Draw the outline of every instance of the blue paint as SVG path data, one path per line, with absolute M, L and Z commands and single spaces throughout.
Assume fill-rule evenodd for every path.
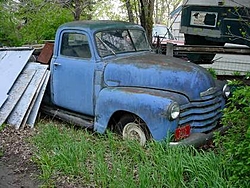
M 175 58 L 166 57 L 166 56 L 148 52 L 146 52 L 139 55 L 119 58 L 113 61 L 109 62 L 105 69 L 104 79 L 105 83 L 109 86 L 126 87 L 145 87 L 147 88 L 171 91 L 183 94 L 188 97 L 191 101 L 200 99 L 200 92 L 206 90 L 211 87 L 215 87 L 215 83 L 212 77 L 203 69 L 199 66 L 189 63 L 183 61 Z
M 152 135 L 155 140 L 161 140 L 167 137 L 168 132 L 173 132 L 176 128 L 179 122 L 175 121 L 169 121 L 167 117 L 167 111 L 168 107 L 173 101 L 177 101 L 180 103 L 185 103 L 188 101 L 186 97 L 178 94 L 174 95 L 170 92 L 158 91 L 154 91 L 150 89 L 142 88 L 131 88 L 121 87 L 119 88 L 109 88 L 103 89 L 100 93 L 97 103 L 96 110 L 96 120 L 95 129 L 99 132 L 104 132 L 106 128 L 106 125 L 113 113 L 117 111 L 126 111 L 135 114 L 141 118 L 147 125 Z M 99 124 L 104 125 L 104 126 L 99 127 Z
M 104 133 L 113 114 L 119 111 L 132 113 L 140 117 L 146 124 L 152 135 L 155 140 L 163 140 L 179 126 L 190 124 L 193 132 L 199 132 L 208 131 L 215 127 L 215 124 L 221 116 L 221 110 L 225 104 L 225 100 L 222 96 L 222 85 L 217 83 L 207 71 L 199 66 L 179 59 L 153 53 L 148 50 L 137 52 L 112 54 L 103 58 L 98 55 L 95 39 L 95 33 L 104 30 L 111 30 L 116 28 L 137 29 L 144 31 L 140 26 L 123 22 L 115 22 L 109 21 L 104 24 L 100 21 L 96 22 L 92 21 L 86 22 L 75 22 L 63 25 L 57 31 L 55 42 L 54 55 L 51 62 L 51 97 L 54 104 L 60 107 L 93 117 L 94 121 L 94 128 L 97 132 Z M 77 33 L 86 35 L 89 45 L 91 53 L 91 58 L 87 59 L 62 55 L 60 51 L 63 33 Z M 168 110 L 169 105 L 175 101 L 179 104 L 181 111 L 180 117 L 175 120 L 168 120 Z

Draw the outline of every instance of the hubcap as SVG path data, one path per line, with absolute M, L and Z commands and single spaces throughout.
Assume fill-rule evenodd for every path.
M 124 139 L 135 140 L 139 142 L 140 144 L 140 145 L 144 146 L 146 143 L 146 137 L 144 132 L 140 126 L 138 124 L 134 123 L 130 123 L 126 124 L 123 130 L 123 137 Z

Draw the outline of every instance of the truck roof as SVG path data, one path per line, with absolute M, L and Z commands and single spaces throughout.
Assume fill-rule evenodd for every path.
M 144 29 L 141 26 L 136 24 L 122 21 L 106 20 L 86 20 L 82 21 L 75 21 L 67 23 L 64 24 L 59 27 L 60 29 L 67 28 L 82 28 L 89 29 L 93 31 L 113 29 L 125 28 L 128 29 Z

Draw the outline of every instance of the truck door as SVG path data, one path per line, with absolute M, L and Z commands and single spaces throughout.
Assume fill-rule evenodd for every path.
M 93 98 L 94 73 L 94 69 L 95 65 L 93 56 L 91 50 L 91 46 L 88 34 L 83 32 L 78 32 L 74 31 L 64 31 L 60 36 L 58 49 L 57 56 L 52 61 L 51 67 L 52 73 L 51 87 L 53 95 L 52 94 L 52 99 L 55 104 L 61 107 L 85 114 L 90 115 L 94 115 Z

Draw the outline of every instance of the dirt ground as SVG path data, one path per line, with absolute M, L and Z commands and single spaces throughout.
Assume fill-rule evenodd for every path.
M 15 130 L 14 128 L 10 127 L 5 127 L 4 130 L 0 130 L 0 188 L 37 188 L 41 184 L 38 177 L 39 173 L 38 169 L 31 160 L 32 152 L 29 146 L 24 140 L 35 134 L 36 130 L 34 129 Z

